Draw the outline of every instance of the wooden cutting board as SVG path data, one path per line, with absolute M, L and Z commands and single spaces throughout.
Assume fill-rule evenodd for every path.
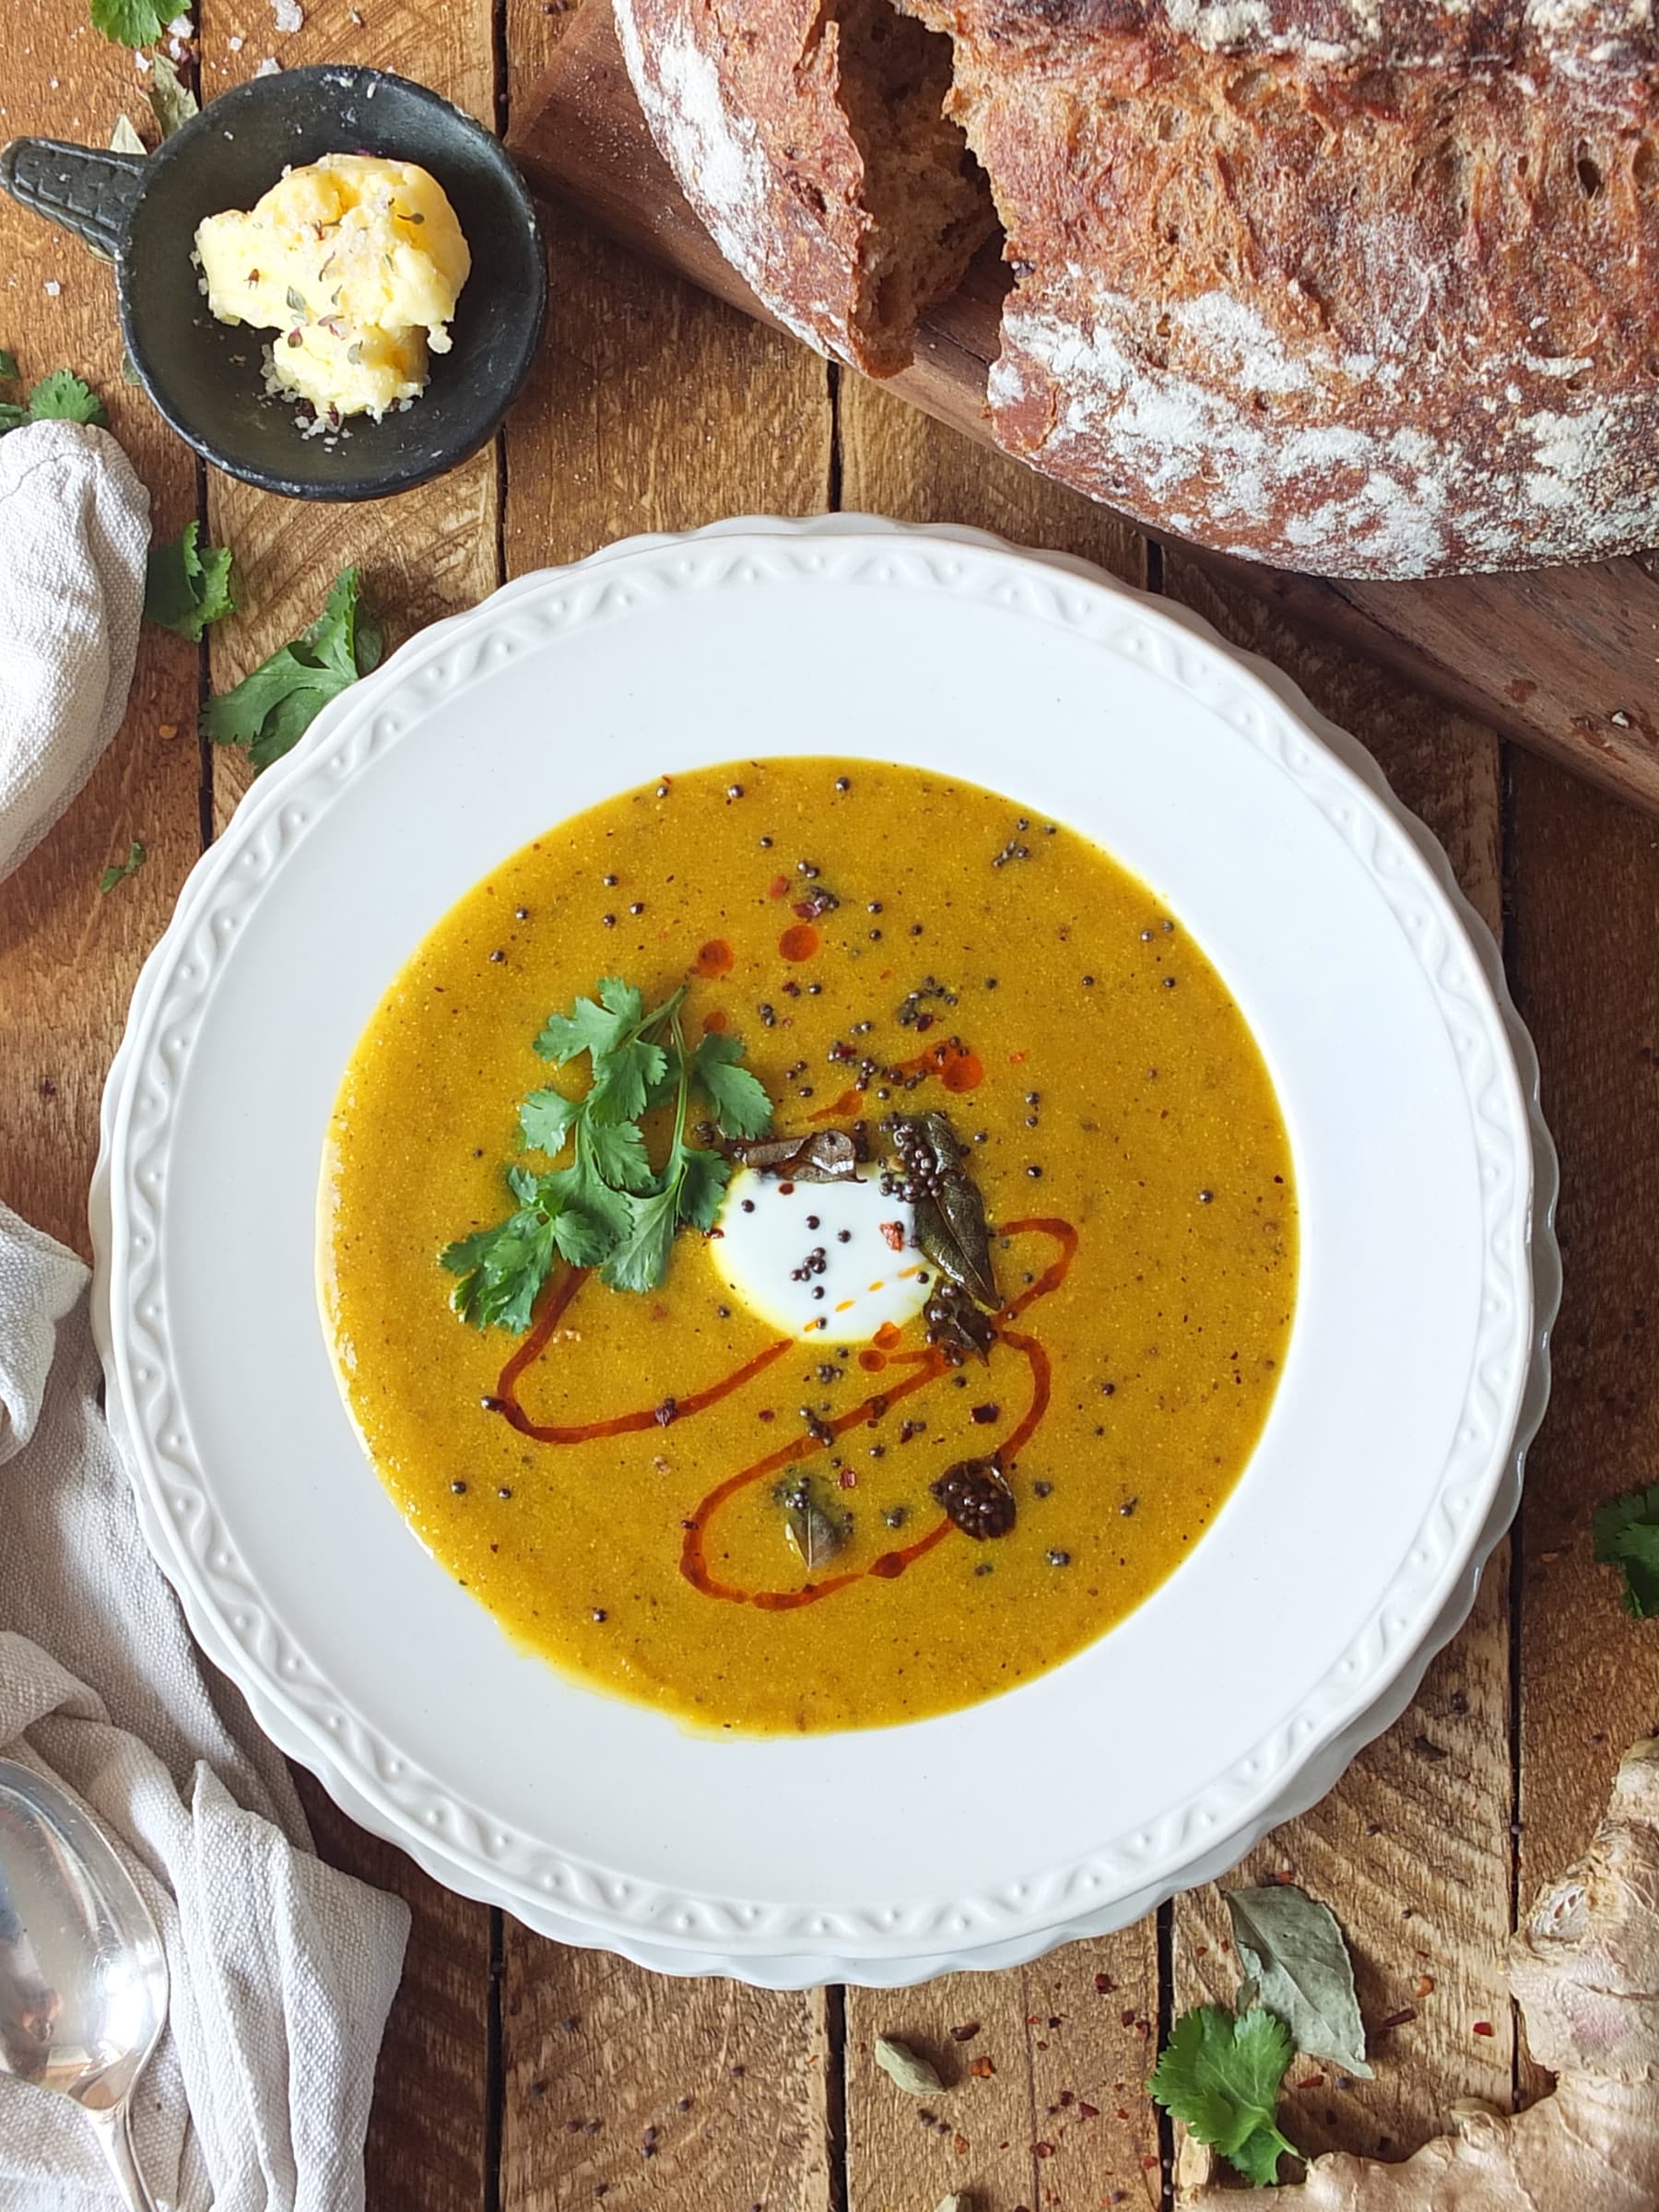
M 1201 558 L 1298 619 L 1352 643 L 1401 675 L 1647 809 L 1659 814 L 1659 553 L 1568 569 L 1404 583 L 1318 580 L 1204 553 Z M 762 321 L 773 320 L 713 246 L 653 145 L 626 75 L 607 0 L 587 0 L 574 16 L 548 67 L 515 116 L 508 143 L 537 191 L 571 202 L 610 233 Z M 984 403 L 1006 276 L 990 248 L 959 292 L 925 319 L 913 365 L 891 387 L 967 434 L 988 442 Z

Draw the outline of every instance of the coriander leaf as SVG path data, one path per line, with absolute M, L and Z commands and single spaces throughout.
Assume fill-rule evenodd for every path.
M 28 413 L 30 421 L 54 419 L 107 427 L 108 418 L 102 402 L 86 382 L 65 368 L 49 372 L 33 386 L 29 395 Z
M 1259 2186 L 1275 2179 L 1280 2154 L 1297 2155 L 1274 2124 L 1278 2091 L 1294 2053 L 1290 2032 L 1273 2013 L 1260 2008 L 1237 2016 L 1218 2006 L 1190 2009 L 1176 2021 L 1149 2083 L 1152 2097 L 1185 2125 L 1198 2141 L 1212 2146 Z
M 1226 2156 L 1232 2166 L 1255 2187 L 1271 2187 L 1277 2183 L 1278 2161 L 1281 2155 L 1298 2155 L 1270 2121 L 1255 2128 Z
M 550 1201 L 564 1210 L 577 1210 L 599 1228 L 611 1243 L 627 1235 L 632 1222 L 626 1194 L 609 1185 L 598 1172 L 585 1124 L 579 1124 L 576 1142 L 576 1166 L 543 1179 L 543 1186 Z
M 644 1112 L 655 1088 L 669 1071 L 667 1056 L 661 1046 L 635 1038 L 594 1062 L 594 1083 L 587 1101 L 589 1122 L 616 1124 L 633 1121 Z
M 587 1052 L 596 1062 L 616 1048 L 629 1030 L 630 1021 L 594 999 L 578 996 L 568 1015 L 551 1015 L 535 1042 L 536 1054 L 562 1067 Z M 614 985 L 614 979 L 607 979 L 599 985 L 601 996 Z
M 603 1260 L 614 1241 L 614 1236 L 578 1207 L 566 1207 L 552 1218 L 553 1235 L 562 1256 L 572 1265 L 585 1267 L 595 1265 Z
M 1594 1555 L 1598 1563 L 1620 1566 L 1624 1574 L 1623 1606 L 1632 1618 L 1639 1619 L 1659 1617 L 1659 1484 L 1610 1498 L 1595 1510 L 1593 1524 Z
M 641 1131 L 633 1120 L 612 1124 L 599 1121 L 590 1112 L 586 1125 L 587 1157 L 603 1182 L 619 1190 L 633 1193 L 648 1192 L 655 1181 Z
M 541 1089 L 529 1093 L 521 1104 L 519 1115 L 521 1128 L 527 1145 L 554 1158 L 566 1145 L 571 1127 L 582 1112 L 581 1103 L 554 1089 Z
M 1371 2076 L 1348 1951 L 1340 1928 L 1328 1908 L 1292 1884 L 1233 1890 L 1226 1895 L 1240 1961 L 1254 1983 L 1255 1999 L 1288 2029 L 1296 2049 L 1364 2078 Z
M 712 1031 L 701 1038 L 694 1058 L 693 1079 L 709 1100 L 723 1135 L 749 1140 L 766 1134 L 771 1124 L 771 1104 L 764 1088 L 752 1072 L 738 1065 L 747 1049 L 739 1039 Z
M 182 83 L 173 64 L 164 51 L 152 55 L 145 87 L 147 100 L 164 141 L 200 111 L 195 94 Z
M 93 27 L 109 40 L 135 49 L 155 44 L 161 38 L 167 19 L 161 17 L 154 0 L 89 0 L 88 12 Z
M 602 1279 L 614 1289 L 641 1291 L 656 1288 L 665 1273 L 677 1221 L 677 1178 L 660 1193 L 628 1198 L 630 1228 L 603 1265 Z
M 0 381 L 14 382 L 18 380 L 19 371 L 15 355 L 4 347 L 0 347 Z
M 645 1018 L 642 994 L 637 988 L 618 978 L 608 977 L 601 980 L 598 989 L 601 1001 L 609 1011 L 630 1028 L 640 1026 Z
M 540 1180 L 528 1170 L 517 1165 L 507 1168 L 506 1180 L 510 1189 L 522 1206 L 539 1203 Z
M 524 1207 L 494 1229 L 482 1230 L 444 1249 L 439 1264 L 459 1278 L 450 1302 L 463 1319 L 481 1329 L 497 1324 L 521 1335 L 529 1325 L 535 1299 L 551 1268 L 555 1243 L 555 1219 L 536 1207 Z
M 214 743 L 244 747 L 255 770 L 263 770 L 289 750 L 324 706 L 377 664 L 380 651 L 380 630 L 359 610 L 359 571 L 354 567 L 345 570 L 330 588 L 323 615 L 298 639 L 281 648 L 229 691 L 208 701 L 203 715 L 203 730 Z
M 705 1232 L 713 1227 L 731 1171 L 729 1162 L 720 1154 L 707 1149 L 687 1149 L 682 1156 L 678 1212 L 680 1219 Z
M 147 557 L 144 619 L 194 641 L 199 641 L 206 626 L 236 609 L 230 549 L 223 547 L 198 548 L 199 524 L 192 520 L 173 543 L 152 547 Z
M 130 841 L 126 860 L 104 868 L 98 879 L 98 888 L 100 893 L 108 893 L 119 884 L 134 876 L 144 864 L 147 856 L 146 848 L 139 841 Z

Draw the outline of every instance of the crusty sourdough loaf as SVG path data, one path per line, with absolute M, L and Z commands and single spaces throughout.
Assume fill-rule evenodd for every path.
M 1343 576 L 1413 576 L 1601 557 L 1659 542 L 1659 45 L 1651 0 L 616 0 L 625 52 L 656 138 L 724 251 L 778 315 L 818 347 L 879 375 L 909 359 L 917 313 L 954 286 L 988 226 L 986 179 L 1014 276 L 989 395 L 998 441 L 1044 471 L 1161 528 L 1288 567 Z

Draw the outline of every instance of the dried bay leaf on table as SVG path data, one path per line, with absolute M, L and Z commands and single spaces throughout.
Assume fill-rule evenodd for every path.
M 1293 1885 L 1286 1884 L 1226 1892 L 1237 1951 L 1249 1979 L 1240 2000 L 1241 2008 L 1253 2000 L 1282 2019 L 1304 2054 L 1327 2061 L 1358 2077 L 1371 2077 L 1347 1943 L 1330 1909 Z

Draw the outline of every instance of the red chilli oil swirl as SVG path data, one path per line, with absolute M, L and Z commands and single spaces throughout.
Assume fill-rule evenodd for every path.
M 707 1564 L 706 1537 L 712 1521 L 739 1493 L 824 1451 L 836 1438 L 951 1371 L 944 1352 L 931 1347 L 897 1350 L 898 1333 L 889 1323 L 859 1355 L 865 1372 L 908 1368 L 907 1375 L 823 1424 L 816 1436 L 804 1432 L 721 1481 L 701 1500 L 689 1517 L 681 1550 L 680 1573 L 703 1596 L 771 1611 L 792 1610 L 828 1598 L 866 1576 L 891 1581 L 955 1532 L 947 1516 L 908 1546 L 879 1554 L 869 1565 L 789 1590 L 748 1591 L 719 1582 Z M 542 1357 L 564 1315 L 588 1278 L 589 1269 L 568 1268 L 543 1291 L 531 1331 L 502 1369 L 495 1394 L 483 1402 L 522 1435 L 543 1445 L 571 1445 L 680 1422 L 703 1412 L 748 1382 L 797 1345 L 794 1337 L 777 1340 L 724 1377 L 697 1392 L 583 1424 L 539 1424 L 525 1412 L 516 1394 L 521 1376 Z M 1026 1411 L 992 1455 L 1006 1470 L 1037 1433 L 1051 1401 L 1051 1365 L 1040 1340 L 1008 1325 L 1064 1281 L 1077 1246 L 1077 1233 L 1068 1222 L 1054 1218 L 1027 1218 L 1009 1222 L 994 1233 L 1006 1237 L 1032 1233 L 1051 1238 L 1060 1249 L 1047 1268 L 995 1316 L 1000 1342 L 1025 1359 L 1032 1385 Z

